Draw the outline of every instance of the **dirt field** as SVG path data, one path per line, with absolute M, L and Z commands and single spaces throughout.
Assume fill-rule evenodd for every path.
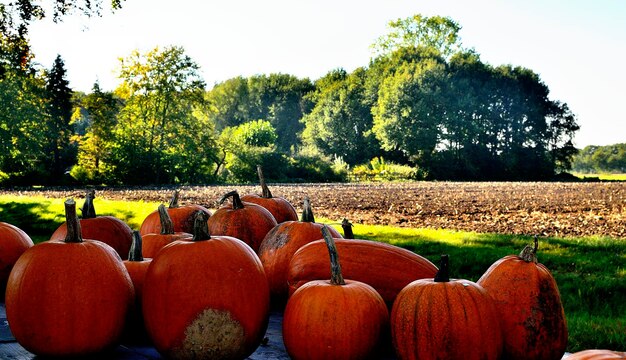
M 574 236 L 597 235 L 626 239 L 626 183 L 478 183 L 420 182 L 416 183 L 371 184 L 306 184 L 290 185 L 270 184 L 273 195 L 285 197 L 300 211 L 303 198 L 309 196 L 316 216 L 340 220 L 345 217 L 354 223 L 381 224 L 405 227 L 426 227 L 515 234 L 538 234 L 546 236 Z M 241 194 L 260 193 L 260 186 L 230 186 L 181 187 L 181 203 L 198 203 L 211 208 L 216 208 L 218 199 L 226 192 L 235 189 Z M 171 188 L 152 189 L 98 189 L 97 197 L 115 199 L 160 201 L 167 203 L 172 192 Z M 68 191 L 27 191 L 32 195 L 38 192 L 51 197 L 83 197 L 84 189 Z

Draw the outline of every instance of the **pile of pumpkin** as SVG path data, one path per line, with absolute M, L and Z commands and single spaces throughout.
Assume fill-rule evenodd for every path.
M 145 219 L 139 231 L 132 231 L 123 221 L 109 216 L 95 216 L 92 191 L 88 193 L 82 208 L 83 217 L 79 221 L 74 200 L 65 201 L 66 222 L 45 242 L 34 245 L 26 233 L 11 225 L 0 222 L 0 284 L 4 292 L 7 316 L 13 335 L 24 348 L 38 355 L 62 357 L 93 354 L 113 347 L 122 338 L 144 333 L 162 355 L 175 359 L 245 359 L 263 342 L 271 308 L 284 310 L 283 339 L 288 354 L 295 359 L 358 359 L 382 356 L 392 348 L 400 359 L 562 359 L 567 342 L 567 330 L 558 288 L 548 269 L 536 261 L 537 240 L 518 256 L 508 256 L 496 261 L 476 283 L 461 279 L 450 279 L 447 256 L 443 254 L 439 268 L 426 259 L 410 251 L 392 245 L 353 238 L 350 224 L 343 220 L 344 238 L 334 229 L 315 221 L 309 200 L 305 199 L 301 220 L 288 200 L 272 196 L 260 172 L 262 195 L 239 196 L 236 190 L 225 195 L 220 201 L 232 200 L 212 213 L 200 205 L 178 206 L 178 191 L 167 208 L 163 204 Z M 571 355 L 568 359 L 625 359 L 626 354 L 604 350 L 589 350 Z

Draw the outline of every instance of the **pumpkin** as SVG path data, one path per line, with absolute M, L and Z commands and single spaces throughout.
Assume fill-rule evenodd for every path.
M 257 166 L 258 174 L 262 191 L 261 195 L 251 194 L 242 196 L 241 199 L 244 202 L 254 203 L 262 206 L 268 210 L 274 217 L 279 224 L 286 221 L 294 221 L 299 220 L 295 209 L 289 201 L 282 197 L 274 197 L 267 185 L 264 178 L 261 166 Z
M 0 222 L 0 298 L 3 299 L 9 275 L 17 259 L 29 248 L 33 246 L 33 241 L 24 231 L 13 225 L 4 222 Z
M 143 291 L 143 312 L 146 328 L 157 350 L 166 357 L 178 359 L 243 359 L 253 353 L 263 339 L 269 318 L 269 291 L 264 271 L 256 253 L 241 240 L 227 236 L 212 236 L 208 234 L 207 215 L 200 211 L 196 214 L 194 236 L 191 240 L 179 240 L 166 245 L 154 258 L 146 275 Z
M 83 356 L 104 350 L 115 344 L 123 329 L 126 314 L 134 298 L 133 285 L 121 259 L 114 249 L 101 241 L 82 239 L 79 221 L 76 216 L 75 202 L 70 199 L 65 202 L 67 231 L 65 239 L 42 242 L 30 248 L 18 259 L 9 277 L 6 296 L 6 314 L 14 337 L 25 349 L 37 355 L 58 357 Z
M 213 213 L 208 220 L 208 225 L 210 233 L 214 235 L 220 235 L 231 236 L 241 240 L 250 246 L 255 252 L 259 250 L 260 245 L 266 235 L 277 223 L 274 217 L 268 210 L 261 206 L 256 204 L 242 202 L 240 197 L 237 191 L 231 191 L 224 195 L 219 202 L 223 204 L 228 198 L 232 198 L 232 207 L 227 204 L 221 207 Z
M 479 360 L 498 359 L 502 351 L 502 338 L 497 315 L 493 302 L 481 286 L 473 282 L 461 279 L 455 280 L 449 278 L 449 261 L 447 255 L 442 255 L 440 268 L 435 278 L 416 280 L 400 291 L 394 303 L 391 314 L 391 330 L 393 344 L 399 359 L 418 359 Z
M 141 340 L 145 339 L 145 329 L 143 323 L 143 318 L 141 308 L 141 302 L 143 291 L 143 285 L 147 271 L 152 259 L 143 257 L 142 252 L 142 238 L 139 231 L 133 231 L 133 241 L 129 253 L 128 260 L 122 261 L 131 279 L 135 294 L 135 301 L 128 314 L 125 332 L 125 338 L 132 340 L 138 339 Z
M 290 357 L 297 360 L 304 359 L 316 360 L 321 359 L 360 359 L 372 356 L 376 351 L 383 333 L 388 325 L 389 317 L 387 308 L 382 298 L 370 285 L 356 281 L 343 279 L 337 249 L 334 245 L 334 239 L 328 228 L 324 226 L 323 231 L 330 258 L 331 280 L 318 280 L 310 282 L 298 289 L 288 301 L 285 309 L 283 323 L 283 339 L 286 350 Z
M 343 258 L 342 265 L 343 274 L 347 278 L 369 284 L 379 292 L 390 309 L 397 295 L 403 288 L 414 280 L 426 278 L 433 278 L 437 272 L 437 267 L 427 259 L 408 250 L 389 244 L 367 240 L 351 239 L 335 239 L 336 245 Z M 287 281 L 290 294 L 309 281 L 328 278 L 330 274 L 326 263 L 326 247 L 323 240 L 317 240 L 303 246 L 292 256 L 287 271 Z
M 92 190 L 87 193 L 85 201 L 82 208 L 82 217 L 80 224 L 83 238 L 98 240 L 112 246 L 122 259 L 127 259 L 132 241 L 132 229 L 123 221 L 112 216 L 97 216 L 93 205 L 94 191 Z M 67 225 L 63 222 L 50 237 L 50 240 L 62 240 L 66 238 L 67 232 Z
M 571 360 L 615 360 L 626 359 L 626 352 L 618 352 L 609 350 L 601 349 L 591 349 L 589 350 L 579 351 L 568 356 L 564 359 Z
M 159 219 L 161 224 L 160 229 L 160 233 L 150 233 L 143 235 L 143 248 L 142 246 L 143 257 L 154 258 L 159 250 L 166 245 L 177 240 L 187 238 L 191 238 L 192 234 L 185 232 L 174 232 L 174 225 L 169 215 L 169 213 L 165 205 L 161 204 L 158 208 Z
M 288 295 L 288 290 L 287 275 L 290 261 L 292 256 L 300 247 L 318 239 L 322 239 L 321 229 L 325 225 L 315 222 L 309 199 L 305 197 L 304 202 L 304 209 L 300 221 L 287 221 L 277 225 L 269 231 L 261 243 L 258 253 L 266 273 L 268 280 L 272 297 L 273 303 L 277 305 L 282 306 Z M 325 255 L 321 261 L 327 274 L 329 273 L 327 263 L 327 251 L 324 244 Z M 337 231 L 331 228 L 330 230 L 333 237 L 341 238 L 341 235 Z
M 210 216 L 211 214 L 210 210 L 200 205 L 194 204 L 190 204 L 183 206 L 179 206 L 179 190 L 175 190 L 173 195 L 169 203 L 167 210 L 173 224 L 175 232 L 193 233 L 194 219 L 194 214 L 198 211 L 202 211 Z M 148 234 L 157 234 L 162 233 L 162 224 L 158 210 L 155 210 L 144 219 L 139 230 L 141 235 L 144 236 Z
M 536 254 L 538 243 L 536 236 L 534 248 L 530 245 L 525 247 L 520 255 L 513 255 L 507 256 L 495 262 L 483 275 L 478 282 L 494 300 L 501 321 L 504 337 L 504 348 L 505 356 L 509 359 L 535 359 L 540 360 L 561 359 L 566 349 L 568 334 L 565 316 L 557 285 L 549 270 L 543 265 L 537 262 Z

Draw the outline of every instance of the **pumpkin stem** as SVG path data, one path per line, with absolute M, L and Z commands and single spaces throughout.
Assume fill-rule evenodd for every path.
M 78 243 L 83 242 L 81 231 L 80 223 L 77 216 L 76 209 L 76 204 L 74 200 L 70 198 L 65 201 L 64 206 L 65 206 L 66 224 L 67 231 L 66 236 L 64 240 L 67 243 Z
M 268 199 L 273 197 L 265 181 L 262 168 L 261 165 L 257 165 L 257 171 L 260 182 L 260 185 L 262 189 L 262 193 L 261 197 L 264 198 L 268 198 Z
M 202 241 L 211 239 L 211 236 L 209 232 L 208 225 L 208 216 L 204 211 L 198 210 L 194 216 L 194 232 L 193 236 L 192 241 Z
M 331 276 L 330 283 L 333 285 L 346 285 L 345 281 L 342 275 L 340 263 L 339 262 L 337 250 L 335 242 L 327 226 L 323 224 L 322 230 L 322 234 L 327 246 L 329 252 L 331 267 Z
M 521 252 L 520 251 L 519 257 L 526 262 L 530 262 L 537 263 L 538 261 L 536 254 L 536 253 L 538 249 L 538 238 L 536 234 L 534 237 L 534 246 L 528 245 L 525 246 Z
M 438 271 L 434 278 L 434 282 L 448 282 L 450 281 L 449 274 L 449 257 L 446 253 L 441 256 L 440 262 L 440 266 Z
M 242 209 L 244 208 L 243 202 L 242 202 L 238 193 L 236 190 L 232 190 L 234 191 L 229 192 L 222 197 L 218 203 L 222 204 L 230 197 L 232 197 L 233 206 L 233 210 Z
M 142 238 L 139 231 L 135 230 L 134 230 L 132 234 L 132 238 L 133 238 L 130 249 L 128 259 L 130 261 L 143 261 L 144 259 L 142 255 Z
M 303 203 L 303 210 L 301 218 L 301 222 L 311 222 L 311 223 L 315 222 L 315 221 L 312 209 L 310 202 L 310 199 L 307 197 L 305 197 Z
M 160 204 L 158 208 L 159 217 L 161 225 L 161 229 L 160 234 L 167 235 L 173 234 L 175 233 L 174 229 L 174 225 L 165 206 L 166 205 Z
M 168 205 L 168 208 L 178 208 L 179 206 L 178 199 L 179 201 L 179 189 L 175 190 L 171 199 Z
M 96 218 L 96 212 L 93 204 L 93 200 L 95 197 L 95 190 L 91 189 L 87 190 L 85 200 L 81 209 L 82 217 L 84 219 Z
M 344 233 L 344 238 L 347 239 L 354 239 L 353 229 L 352 231 L 353 224 L 349 222 L 349 220 L 345 218 L 342 221 L 341 225 L 343 229 Z

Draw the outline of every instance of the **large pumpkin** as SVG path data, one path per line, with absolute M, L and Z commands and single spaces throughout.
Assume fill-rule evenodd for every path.
M 571 354 L 564 359 L 568 360 L 621 360 L 626 359 L 626 352 L 620 352 L 602 349 L 592 349 L 588 350 L 585 350 Z
M 132 282 L 119 256 L 110 246 L 99 241 L 82 239 L 74 201 L 70 199 L 65 202 L 67 230 L 66 239 L 39 243 L 26 251 L 17 261 L 9 277 L 6 296 L 6 311 L 11 330 L 17 341 L 27 350 L 38 355 L 64 357 L 92 354 L 110 347 L 115 344 L 123 329 L 126 313 L 134 298 Z
M 4 299 L 4 295 L 8 278 L 13 267 L 18 258 L 29 248 L 33 246 L 33 242 L 29 236 L 24 231 L 13 225 L 4 222 L 0 222 L 0 300 Z
M 255 252 L 259 250 L 260 245 L 266 235 L 277 223 L 274 217 L 268 210 L 261 206 L 256 204 L 242 202 L 240 197 L 237 191 L 231 191 L 223 196 L 219 203 L 224 203 L 228 198 L 232 198 L 232 205 L 227 204 L 221 207 L 212 214 L 208 221 L 209 232 L 214 235 L 222 235 L 234 237 L 243 241 L 251 247 Z
M 251 194 L 242 196 L 241 199 L 244 202 L 254 203 L 262 206 L 268 210 L 274 217 L 279 224 L 286 221 L 294 221 L 298 220 L 296 211 L 292 204 L 283 197 L 274 197 L 267 185 L 264 178 L 261 166 L 257 166 L 258 174 L 262 191 L 261 195 Z
M 82 218 L 80 221 L 81 231 L 84 238 L 102 241 L 112 247 L 122 259 L 127 259 L 132 241 L 132 230 L 124 221 L 112 216 L 97 216 L 93 205 L 94 191 L 88 191 L 85 202 L 82 208 Z M 64 222 L 57 229 L 50 238 L 50 240 L 64 240 L 67 234 L 67 226 Z
M 447 255 L 442 255 L 440 268 L 434 279 L 423 279 L 412 282 L 399 293 L 393 305 L 391 316 L 391 328 L 393 344 L 400 359 L 412 359 L 483 360 L 498 359 L 502 351 L 502 338 L 497 315 L 493 302 L 481 286 L 467 280 L 450 280 Z
M 260 259 L 264 267 L 269 284 L 272 297 L 273 303 L 283 305 L 288 295 L 289 290 L 287 280 L 287 276 L 289 268 L 289 263 L 293 254 L 301 247 L 311 242 L 322 238 L 321 228 L 325 225 L 315 222 L 309 199 L 307 197 L 304 201 L 304 209 L 302 215 L 301 221 L 287 221 L 277 225 L 269 231 L 263 240 L 258 251 Z M 325 274 L 329 275 L 329 271 L 326 247 L 324 243 L 322 251 L 323 253 L 321 263 L 325 270 Z M 335 230 L 330 227 L 330 231 L 333 237 L 341 238 L 341 235 Z M 328 276 L 321 279 L 330 278 Z
M 342 270 L 345 277 L 349 279 L 367 283 L 377 290 L 390 308 L 399 292 L 407 285 L 416 279 L 433 278 L 437 272 L 437 267 L 427 259 L 408 250 L 392 245 L 374 241 L 354 239 L 336 239 L 335 241 L 338 251 L 342 256 Z M 317 240 L 303 246 L 292 256 L 287 269 L 287 282 L 290 294 L 309 281 L 329 278 L 330 270 L 327 265 L 325 241 Z
M 157 350 L 164 355 L 176 359 L 243 359 L 253 353 L 263 339 L 269 318 L 269 290 L 262 266 L 257 256 L 249 246 L 238 239 L 226 236 L 209 236 L 206 214 L 198 211 L 193 241 L 181 240 L 173 242 L 162 249 L 153 260 L 145 279 L 143 291 L 143 313 L 147 330 Z
M 324 228 L 324 238 L 327 243 L 327 256 L 330 254 L 330 265 L 327 258 L 327 266 L 333 270 L 330 280 L 319 280 L 310 282 L 298 289 L 289 300 L 285 309 L 283 324 L 283 338 L 286 349 L 290 357 L 297 360 L 308 359 L 314 360 L 321 359 L 361 359 L 373 356 L 388 322 L 389 315 L 386 305 L 378 293 L 370 286 L 361 282 L 343 279 L 337 251 L 333 238 L 328 228 Z
M 142 236 L 142 253 L 143 257 L 154 258 L 159 250 L 166 245 L 174 241 L 192 237 L 192 233 L 182 232 L 175 232 L 173 223 L 169 215 L 169 211 L 162 203 L 158 208 L 159 219 L 161 224 L 159 233 L 149 233 Z
M 568 334 L 565 316 L 557 285 L 549 270 L 543 265 L 537 262 L 536 254 L 538 243 L 535 237 L 535 246 L 526 246 L 519 256 L 513 255 L 507 256 L 495 262 L 478 281 L 478 282 L 494 300 L 501 321 L 504 337 L 504 352 L 508 359 L 533 359 L 540 360 L 561 359 L 566 349 Z
M 198 211 L 202 211 L 210 216 L 211 214 L 210 210 L 198 204 L 188 204 L 183 206 L 179 205 L 179 190 L 175 190 L 173 195 L 168 205 L 167 210 L 174 227 L 174 232 L 182 232 L 191 234 L 193 232 L 194 220 L 194 214 Z M 157 234 L 162 233 L 162 225 L 158 210 L 155 210 L 144 219 L 140 227 L 140 233 L 143 237 L 148 234 Z

